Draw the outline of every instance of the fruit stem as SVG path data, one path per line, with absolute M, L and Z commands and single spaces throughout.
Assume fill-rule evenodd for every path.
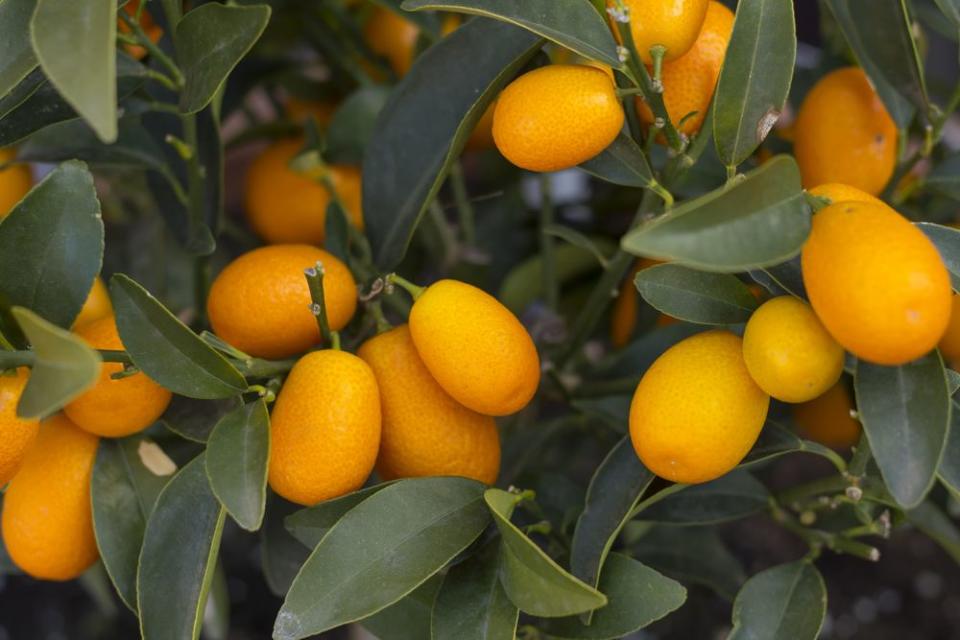
M 332 337 L 325 306 L 323 279 L 325 271 L 321 261 L 317 261 L 315 266 L 305 270 L 305 274 L 310 292 L 312 301 L 310 308 L 316 318 L 323 342 L 328 343 L 332 343 Z
M 418 286 L 401 277 L 395 273 L 392 273 L 385 276 L 385 281 L 389 284 L 399 285 L 399 286 L 407 291 L 415 301 L 423 294 L 427 287 Z
M 331 337 L 331 348 L 337 351 L 341 350 L 341 339 L 339 331 L 332 331 L 330 335 Z
M 369 302 L 367 306 L 369 312 L 373 317 L 375 321 L 378 334 L 386 332 L 392 329 L 392 325 L 386 318 L 383 312 L 382 305 L 379 299 L 376 299 Z
M 662 93 L 662 84 L 661 77 L 663 60 L 667 50 L 663 45 L 654 45 L 649 50 L 653 63 L 653 79 L 652 77 L 653 86 L 657 91 Z
M 554 209 L 551 194 L 551 188 L 550 175 L 546 173 L 539 173 L 541 202 L 540 211 L 540 247 L 542 263 L 542 289 L 546 306 L 552 311 L 556 311 L 558 306 L 559 290 L 556 268 L 556 258 L 554 238 L 547 232 L 554 222 Z
M 475 210 L 470 202 L 461 164 L 459 160 L 455 160 L 450 166 L 449 177 L 452 190 L 456 204 L 464 244 L 468 246 L 476 246 L 476 238 Z

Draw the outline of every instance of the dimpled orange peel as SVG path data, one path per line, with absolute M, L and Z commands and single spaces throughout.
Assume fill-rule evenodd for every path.
M 651 48 L 658 45 L 664 48 L 663 60 L 668 61 L 675 60 L 686 54 L 696 39 L 706 16 L 708 4 L 708 0 L 621 0 L 629 20 L 631 34 L 638 53 L 645 64 L 653 64 Z M 607 0 L 607 7 L 617 14 L 617 3 L 613 0 Z M 618 32 L 614 24 L 614 30 L 619 39 Z
M 35 438 L 39 427 L 38 420 L 18 418 L 17 413 L 17 406 L 30 375 L 30 370 L 24 367 L 0 376 L 0 488 L 13 478 L 19 468 L 27 450 Z

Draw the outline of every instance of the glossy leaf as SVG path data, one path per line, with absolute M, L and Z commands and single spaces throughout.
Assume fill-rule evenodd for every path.
M 205 471 L 204 454 L 201 453 L 179 471 L 160 493 L 147 524 L 140 556 L 137 578 L 137 595 L 141 634 L 145 640 L 168 639 L 173 640 L 196 639 L 199 635 L 208 592 L 213 577 L 225 516 L 225 512 L 210 490 Z
M 960 154 L 953 154 L 937 164 L 926 177 L 924 182 L 925 186 L 929 190 L 956 200 L 960 200 Z M 927 223 L 920 223 L 921 228 L 934 225 Z M 951 229 L 955 234 L 956 230 Z
M 929 107 L 922 69 L 915 41 L 912 35 L 905 0 L 826 0 L 857 60 L 870 78 L 884 104 L 900 129 L 906 128 L 917 108 L 925 115 Z
M 85 164 L 78 161 L 69 161 L 60 165 L 28 193 L 0 223 L 0 297 L 6 304 L 26 307 L 53 323 L 68 329 L 79 312 L 101 267 L 104 241 L 104 230 L 92 177 Z
M 117 5 L 115 0 L 88 0 L 82 3 L 69 0 L 36 0 L 36 8 L 30 24 L 30 36 L 39 65 L 63 98 L 88 122 L 104 142 L 116 140 L 117 128 L 116 40 L 117 20 Z
M 158 383 L 178 394 L 199 399 L 218 399 L 241 394 L 247 387 L 245 379 L 224 357 L 204 342 L 139 284 L 122 274 L 111 277 L 110 290 L 116 314 L 119 333 L 134 364 Z
M 665 524 L 688 525 L 706 525 L 744 518 L 766 508 L 769 500 L 769 493 L 765 486 L 745 471 L 734 471 L 718 479 L 704 484 L 690 486 L 648 507 L 639 513 L 638 519 Z
M 932 241 L 937 248 L 945 265 L 949 271 L 952 285 L 955 290 L 960 290 L 960 231 L 946 226 L 929 223 L 917 223 L 918 228 Z
M 37 0 L 3 0 L 0 4 L 0 96 L 4 96 L 22 80 L 38 65 L 32 47 L 29 35 L 29 25 Z
M 100 355 L 77 336 L 46 321 L 27 309 L 15 306 L 12 311 L 16 320 L 32 347 L 35 359 L 29 380 L 17 407 L 17 415 L 26 418 L 43 418 L 52 414 L 96 383 L 99 378 L 101 365 Z
M 642 225 L 624 236 L 621 246 L 631 254 L 672 261 L 705 270 L 731 273 L 778 264 L 798 254 L 810 230 L 810 209 L 801 191 L 799 170 L 794 160 L 787 156 L 778 156 L 742 178 L 700 197 L 684 202 L 669 212 Z
M 518 621 L 519 611 L 506 594 L 499 579 L 500 559 L 500 544 L 488 543 L 485 547 L 466 560 L 452 567 L 444 578 L 432 609 L 431 640 L 514 640 Z
M 462 478 L 435 477 L 404 480 L 384 489 L 355 507 L 334 525 L 313 551 L 292 584 L 276 620 L 272 636 L 277 640 L 300 639 L 372 615 L 399 600 L 420 585 L 476 539 L 490 520 L 481 500 L 483 487 L 480 483 Z
M 748 640 L 759 638 L 766 640 L 814 640 L 818 637 L 826 614 L 827 594 L 822 576 L 812 564 L 801 561 L 775 567 L 754 575 L 745 584 L 735 600 L 732 617 L 733 628 L 727 640 Z
M 259 529 L 263 519 L 265 508 L 270 441 L 270 423 L 266 405 L 262 399 L 242 406 L 221 419 L 214 428 L 207 443 L 206 456 L 206 470 L 211 489 L 222 505 L 238 524 L 245 529 L 252 531 Z
M 422 54 L 394 91 L 378 117 L 363 165 L 363 214 L 377 264 L 383 268 L 392 268 L 403 258 L 416 225 L 437 193 L 453 159 L 458 156 L 472 130 L 495 96 L 533 56 L 543 43 L 542 39 L 512 25 L 477 17 L 469 21 Z M 444 99 L 437 100 L 437 86 L 444 86 Z
M 653 307 L 671 317 L 693 323 L 716 325 L 736 324 L 746 322 L 757 307 L 757 300 L 745 285 L 733 275 L 699 271 L 676 264 L 661 264 L 637 272 L 634 282 L 641 296 Z
M 792 0 L 741 0 L 737 5 L 736 18 L 717 85 L 713 108 L 713 133 L 719 160 L 728 166 L 736 166 L 745 161 L 765 139 L 780 116 L 789 93 L 796 57 L 796 32 Z
M 960 497 L 960 407 L 956 402 L 952 402 L 951 411 L 951 423 L 947 440 L 938 471 L 940 479 L 953 491 L 956 496 Z
M 213 429 L 220 419 L 241 406 L 242 402 L 240 397 L 236 396 L 219 400 L 199 400 L 178 395 L 174 395 L 170 404 L 160 420 L 169 430 L 183 438 L 194 442 L 205 443 Z
M 606 561 L 600 583 L 600 590 L 608 597 L 608 604 L 594 613 L 588 626 L 578 616 L 547 621 L 545 628 L 550 637 L 567 638 L 574 640 L 616 640 L 627 636 L 664 617 L 681 606 L 686 601 L 686 589 L 677 582 L 625 555 L 613 552 Z
M 577 521 L 572 542 L 570 557 L 571 572 L 587 584 L 596 587 L 600 581 L 601 570 L 609 552 L 640 498 L 653 481 L 654 476 L 639 460 L 634 450 L 630 437 L 626 436 L 612 449 L 597 469 L 588 487 L 583 511 Z
M 724 545 L 716 531 L 708 527 L 689 527 L 655 526 L 629 548 L 637 559 L 671 577 L 682 582 L 702 585 L 711 589 L 731 602 L 745 579 L 743 569 L 737 560 Z
M 910 508 L 920 503 L 933 484 L 946 442 L 950 418 L 950 402 L 944 369 L 939 353 L 935 352 L 899 367 L 884 367 L 860 361 L 856 365 L 855 386 L 858 411 L 874 457 L 889 491 L 900 505 Z
M 504 21 L 531 31 L 587 58 L 599 61 L 614 67 L 621 67 L 622 63 L 618 58 L 616 42 L 608 25 L 587 0 L 526 0 L 519 2 L 512 0 L 406 0 L 402 5 L 404 9 L 412 11 L 427 9 L 468 13 Z
M 178 62 L 185 78 L 185 85 L 180 98 L 180 109 L 185 113 L 196 113 L 208 105 L 237 64 L 249 51 L 265 29 L 271 12 L 267 5 L 249 5 L 243 6 L 206 3 L 188 12 L 177 24 L 175 36 Z
M 98 450 L 91 483 L 94 530 L 100 555 L 109 576 L 121 599 L 131 610 L 136 611 L 137 603 L 136 588 L 137 568 L 145 527 L 158 495 L 170 477 L 156 475 L 145 466 L 137 450 L 145 440 L 140 435 L 128 438 L 102 441 Z
M 284 526 L 294 537 L 309 548 L 313 549 L 333 526 L 348 512 L 362 502 L 393 483 L 389 482 L 364 488 L 337 498 L 322 502 L 316 505 L 298 510 L 285 518 Z
M 593 158 L 581 164 L 580 168 L 601 179 L 614 184 L 631 187 L 646 188 L 654 184 L 653 175 L 646 155 L 640 147 L 629 135 L 621 133 L 606 149 Z
M 516 501 L 516 495 L 492 487 L 485 492 L 484 498 L 491 511 L 502 538 L 501 582 L 511 601 L 522 611 L 542 617 L 560 617 L 574 615 L 602 607 L 607 603 L 606 596 L 564 570 L 511 522 L 510 517 Z
M 325 139 L 324 158 L 331 163 L 360 165 L 362 161 L 365 150 L 373 133 L 375 122 L 390 93 L 386 87 L 379 86 L 361 88 L 346 98 L 333 115 Z
M 284 597 L 293 581 L 311 551 L 293 537 L 284 526 L 284 519 L 301 507 L 285 500 L 274 494 L 269 494 L 264 521 L 260 531 L 261 559 L 264 577 L 271 592 L 278 597 Z

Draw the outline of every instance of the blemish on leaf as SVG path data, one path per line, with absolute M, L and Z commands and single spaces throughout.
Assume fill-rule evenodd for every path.
M 758 121 L 756 129 L 756 140 L 758 144 L 764 141 L 779 118 L 781 114 L 780 110 L 771 107 Z
M 140 441 L 137 451 L 141 461 L 148 470 L 155 475 L 160 476 L 169 476 L 176 472 L 177 466 L 156 443 L 145 439 Z

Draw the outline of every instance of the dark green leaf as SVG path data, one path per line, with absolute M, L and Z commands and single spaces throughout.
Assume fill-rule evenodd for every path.
M 716 325 L 736 324 L 746 322 L 757 307 L 756 299 L 746 286 L 737 277 L 727 274 L 704 272 L 673 264 L 663 264 L 644 269 L 637 273 L 634 282 L 639 293 L 650 305 L 669 316 L 692 323 Z
M 104 241 L 104 230 L 92 177 L 85 164 L 78 161 L 69 161 L 60 165 L 26 195 L 7 217 L 0 222 L 0 304 L 25 306 L 53 323 L 65 328 L 70 327 L 80 310 L 101 267 Z
M 953 402 L 951 408 L 951 424 L 946 444 L 939 468 L 939 478 L 960 498 L 960 406 Z
M 468 559 L 452 567 L 444 579 L 432 609 L 432 629 L 431 640 L 514 640 L 519 612 L 504 590 L 499 578 L 500 560 L 500 544 L 488 543 L 485 547 Z
M 29 25 L 37 0 L 3 0 L 0 4 L 0 96 L 4 96 L 22 80 L 38 65 L 32 48 L 29 35 Z
M 637 559 L 682 582 L 704 585 L 718 593 L 723 598 L 732 601 L 745 578 L 742 568 L 737 560 L 725 546 L 715 530 L 707 527 L 691 527 L 655 526 L 630 548 Z
M 714 102 L 713 134 L 719 159 L 727 166 L 736 166 L 745 161 L 764 140 L 780 116 L 789 93 L 796 57 L 796 33 L 792 0 L 742 0 L 737 6 L 735 23 L 718 82 Z
M 117 19 L 117 3 L 113 0 L 88 0 L 84 2 L 74 2 L 70 0 L 37 0 L 30 27 L 31 40 L 38 61 L 46 76 L 62 96 L 93 128 L 102 141 L 111 142 L 117 137 L 116 29 Z
M 240 397 L 236 396 L 219 400 L 205 401 L 174 395 L 171 403 L 160 420 L 172 432 L 190 441 L 201 443 L 205 443 L 217 422 L 225 415 L 240 407 L 242 401 Z
M 804 452 L 819 455 L 832 460 L 835 455 L 830 449 L 818 443 L 802 439 L 791 430 L 774 422 L 767 422 L 764 427 L 756 443 L 739 466 L 745 468 L 790 453 Z
M 383 86 L 374 86 L 359 89 L 344 100 L 332 117 L 325 141 L 326 145 L 324 156 L 329 163 L 358 165 L 362 162 L 365 150 L 373 133 L 375 122 L 391 91 Z
M 542 617 L 560 617 L 578 614 L 604 606 L 608 601 L 603 594 L 564 570 L 511 522 L 510 518 L 518 496 L 492 487 L 485 492 L 484 498 L 492 513 L 502 537 L 502 554 L 501 579 L 503 586 L 511 601 L 522 611 Z
M 648 507 L 639 513 L 638 518 L 645 521 L 679 525 L 706 525 L 744 518 L 766 508 L 769 500 L 769 493 L 764 485 L 747 472 L 741 470 L 732 472 L 714 481 L 688 487 Z
M 185 77 L 185 85 L 180 98 L 180 109 L 185 113 L 195 113 L 207 106 L 234 68 L 259 38 L 267 24 L 271 11 L 267 5 L 249 5 L 243 6 L 206 3 L 188 12 L 177 24 L 175 36 L 178 61 Z
M 746 582 L 735 600 L 732 617 L 733 629 L 727 640 L 749 640 L 761 638 L 765 640 L 814 640 L 818 637 L 826 613 L 827 595 L 822 576 L 812 564 L 802 561 L 775 567 L 754 575 Z
M 379 640 L 425 640 L 431 638 L 431 614 L 434 602 L 442 581 L 442 575 L 435 575 L 415 590 L 397 602 L 374 615 L 364 619 L 361 624 Z
M 55 326 L 28 310 L 20 307 L 13 307 L 13 315 L 32 347 L 35 357 L 29 380 L 17 407 L 17 416 L 27 418 L 41 418 L 49 416 L 96 383 L 100 376 L 101 359 L 98 353 L 92 349 L 81 339 L 70 332 Z
M 147 524 L 140 556 L 137 578 L 137 596 L 142 637 L 146 640 L 166 639 L 175 640 L 195 639 L 199 636 L 203 613 L 216 562 L 225 516 L 225 512 L 210 490 L 205 471 L 204 455 L 202 453 L 179 471 L 160 493 Z
M 244 378 L 223 356 L 205 343 L 141 286 L 122 273 L 111 277 L 110 290 L 116 313 L 118 330 L 125 346 L 135 365 L 158 383 L 178 394 L 199 399 L 217 399 L 237 395 L 248 387 Z
M 954 154 L 935 166 L 925 179 L 924 183 L 927 189 L 950 198 L 960 201 L 960 154 Z M 936 226 L 929 223 L 920 223 L 921 228 L 929 226 Z M 956 229 L 950 229 L 956 234 Z
M 806 299 L 806 292 L 802 277 L 800 261 L 800 257 L 797 256 L 781 264 L 765 268 L 760 273 L 764 274 L 768 277 L 785 292 L 793 295 L 802 299 Z M 760 284 L 764 283 L 754 277 Z M 752 278 L 756 272 L 751 272 Z
M 311 549 L 315 548 L 330 529 L 350 510 L 379 491 L 394 483 L 388 482 L 364 488 L 337 498 L 322 502 L 311 507 L 301 509 L 286 517 L 284 524 L 287 530 L 298 540 L 307 547 Z
M 56 123 L 33 134 L 19 150 L 18 157 L 25 161 L 40 162 L 59 162 L 76 158 L 93 165 L 106 166 L 134 166 L 168 172 L 162 153 L 157 147 L 153 139 L 141 125 L 137 116 L 120 119 L 117 141 L 109 145 L 102 144 L 93 131 L 83 120 L 75 119 Z
M 314 550 L 295 579 L 276 619 L 273 636 L 277 640 L 293 640 L 306 637 L 372 615 L 399 600 L 420 585 L 476 539 L 490 520 L 481 498 L 483 487 L 480 483 L 462 478 L 437 478 L 405 479 L 378 492 L 352 509 L 331 528 Z
M 960 563 L 960 532 L 954 522 L 933 503 L 929 501 L 925 501 L 916 507 L 906 512 L 907 519 L 925 534 L 938 543 L 956 562 Z
M 706 270 L 732 273 L 782 263 L 798 253 L 810 230 L 810 210 L 800 186 L 800 175 L 795 161 L 788 156 L 778 156 L 743 177 L 705 195 L 683 203 L 667 213 L 644 224 L 624 236 L 621 247 L 632 254 L 674 261 Z
M 960 0 L 934 0 L 936 4 L 944 15 L 952 22 L 954 27 L 960 28 Z
M 650 187 L 654 182 L 652 172 L 645 153 L 630 136 L 621 133 L 605 150 L 595 157 L 580 165 L 580 168 L 601 179 L 614 184 L 632 187 L 643 188 Z
M 610 603 L 595 612 L 589 625 L 585 625 L 577 616 L 547 621 L 545 629 L 551 637 L 590 640 L 615 640 L 627 636 L 678 609 L 686 601 L 686 589 L 675 581 L 625 555 L 614 553 L 605 562 L 599 588 L 607 597 Z
M 542 227 L 542 232 L 549 235 L 561 239 L 570 244 L 590 252 L 594 257 L 600 266 L 606 268 L 608 264 L 607 256 L 609 252 L 604 250 L 607 247 L 601 248 L 599 243 L 594 242 L 591 238 L 577 230 L 564 225 L 554 224 L 549 224 Z
M 392 268 L 403 258 L 417 223 L 438 191 L 451 163 L 460 153 L 475 125 L 496 95 L 533 56 L 544 41 L 520 28 L 483 18 L 472 19 L 429 49 L 419 58 L 391 95 L 378 118 L 363 166 L 363 214 L 377 264 L 384 268 Z M 444 98 L 437 100 L 436 87 L 444 87 Z
M 579 516 L 572 541 L 570 563 L 572 573 L 589 585 L 596 587 L 600 581 L 601 569 L 612 546 L 643 493 L 655 477 L 638 459 L 629 436 L 626 436 L 614 447 L 596 470 L 588 488 L 583 512 Z
M 271 592 L 278 597 L 284 597 L 296 575 L 311 551 L 294 538 L 284 527 L 284 518 L 298 510 L 300 506 L 289 502 L 272 493 L 268 497 L 264 523 L 260 530 L 261 544 L 261 555 L 264 577 Z
M 916 107 L 925 115 L 929 106 L 919 55 L 911 31 L 905 0 L 826 0 L 846 39 L 892 117 L 901 129 L 907 128 Z
M 145 527 L 158 495 L 167 482 L 168 477 L 156 475 L 145 466 L 137 450 L 147 441 L 139 436 L 116 440 L 105 439 L 99 447 L 92 477 L 91 488 L 94 529 L 101 558 L 121 600 L 132 610 L 136 612 L 136 590 L 137 568 Z
M 270 423 L 265 401 L 258 400 L 243 406 L 222 418 L 211 432 L 206 451 L 206 469 L 212 491 L 233 519 L 243 528 L 252 531 L 259 529 L 263 519 L 265 508 L 270 441 Z
M 412 11 L 428 9 L 468 13 L 504 21 L 516 25 L 557 43 L 589 59 L 593 59 L 618 68 L 622 66 L 617 53 L 617 45 L 607 24 L 587 0 L 526 0 L 519 2 L 512 0 L 406 0 L 402 5 L 404 9 Z
M 952 286 L 956 290 L 960 290 L 960 231 L 946 226 L 923 222 L 925 223 L 917 223 L 918 228 L 925 233 L 938 249 L 942 259 L 950 274 Z
M 890 492 L 900 505 L 910 508 L 920 503 L 933 484 L 946 442 L 950 418 L 950 401 L 942 360 L 935 351 L 919 359 L 898 367 L 884 367 L 861 361 L 857 363 L 855 378 L 856 404 L 873 455 Z

